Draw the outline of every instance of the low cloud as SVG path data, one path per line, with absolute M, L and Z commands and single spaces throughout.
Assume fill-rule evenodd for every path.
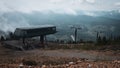
M 118 3 L 115 3 L 115 6 L 120 6 L 120 2 L 116 2 Z
M 95 3 L 96 0 L 85 0 L 89 3 Z
M 20 15 L 7 15 L 7 16 L 4 16 L 4 14 L 2 14 L 0 15 L 0 31 L 4 31 L 4 32 L 14 32 L 15 29 L 19 27 L 26 27 L 26 26 L 30 26 L 26 19 L 23 16 L 20 16 Z M 14 17 L 15 17 L 15 18 Z M 14 18 L 14 19 L 13 19 Z
M 11 1 L 7 0 L 0 0 L 0 11 L 5 11 L 3 12 L 12 11 L 17 11 L 26 13 L 30 13 L 34 11 L 44 12 L 48 11 L 52 11 L 58 13 L 63 13 L 61 12 L 65 13 L 70 14 L 70 13 L 74 15 L 75 15 L 77 11 L 86 10 L 94 11 L 95 10 L 105 10 L 117 8 L 114 6 L 109 6 L 112 2 L 114 5 L 115 1 L 114 3 L 113 0 L 110 0 L 109 2 L 105 0 L 97 1 L 99 0 L 9 0 Z M 115 5 L 119 5 L 120 3 L 115 3 L 117 4 Z M 102 4 L 102 8 L 101 6 Z

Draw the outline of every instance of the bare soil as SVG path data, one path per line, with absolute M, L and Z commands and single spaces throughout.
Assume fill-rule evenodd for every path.
M 73 67 L 76 66 L 92 66 L 90 65 L 94 66 L 96 65 L 99 66 L 99 65 L 108 66 L 105 68 L 110 68 L 110 64 L 112 64 L 112 66 L 117 66 L 113 68 L 119 68 L 120 64 L 119 62 L 120 58 L 120 51 L 105 51 L 89 50 L 83 50 L 67 49 L 60 49 L 56 50 L 42 49 L 38 49 L 23 51 L 17 51 L 5 48 L 0 45 L 0 67 L 4 68 L 6 67 L 4 66 L 9 66 L 7 67 L 5 68 L 8 68 L 10 66 L 11 66 L 11 68 L 17 67 L 22 63 L 24 62 L 22 61 L 34 61 L 38 64 L 35 66 L 41 66 L 39 67 L 46 66 L 46 68 L 80 68 L 78 67 Z M 76 65 L 76 62 L 80 60 L 82 62 L 77 64 Z M 115 60 L 119 61 L 117 62 L 119 63 L 114 63 Z M 71 64 L 68 63 L 73 62 L 74 62 L 75 64 L 71 63 Z M 72 67 L 65 67 L 67 66 L 74 66 Z M 83 68 L 88 68 L 86 67 L 80 67 Z M 52 65 L 51 67 L 49 66 Z M 27 68 L 26 66 L 25 68 Z M 96 66 L 95 68 L 97 68 Z

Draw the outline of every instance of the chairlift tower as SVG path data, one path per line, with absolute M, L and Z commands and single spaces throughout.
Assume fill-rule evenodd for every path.
M 75 43 L 77 43 L 77 34 L 78 30 L 83 29 L 81 27 L 77 27 L 73 26 L 70 28 L 75 30 L 74 31 Z
M 104 32 L 105 31 L 93 31 L 96 32 L 97 36 L 96 34 L 96 40 L 99 38 L 100 34 Z

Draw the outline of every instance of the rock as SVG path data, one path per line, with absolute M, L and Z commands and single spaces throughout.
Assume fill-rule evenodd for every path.
M 40 68 L 47 68 L 46 65 L 42 65 L 42 67 Z
M 27 67 L 29 68 L 33 67 L 31 66 Z
M 67 67 L 69 67 L 69 64 L 64 65 Z
M 78 64 L 82 62 L 83 61 L 79 60 L 76 62 Z
M 22 62 L 19 66 L 19 68 L 24 68 L 22 67 L 24 66 Z
M 117 62 L 120 63 L 120 61 Z
M 75 63 L 73 62 L 69 62 L 69 65 L 73 65 Z
M 89 64 L 88 62 L 88 68 L 92 68 L 92 64 Z
M 115 60 L 112 62 L 116 63 L 120 63 L 120 60 Z

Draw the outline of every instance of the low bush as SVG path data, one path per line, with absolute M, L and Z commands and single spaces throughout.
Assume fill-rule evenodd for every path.
M 22 61 L 23 65 L 25 65 L 36 66 L 37 64 L 37 62 L 32 60 L 24 60 Z

